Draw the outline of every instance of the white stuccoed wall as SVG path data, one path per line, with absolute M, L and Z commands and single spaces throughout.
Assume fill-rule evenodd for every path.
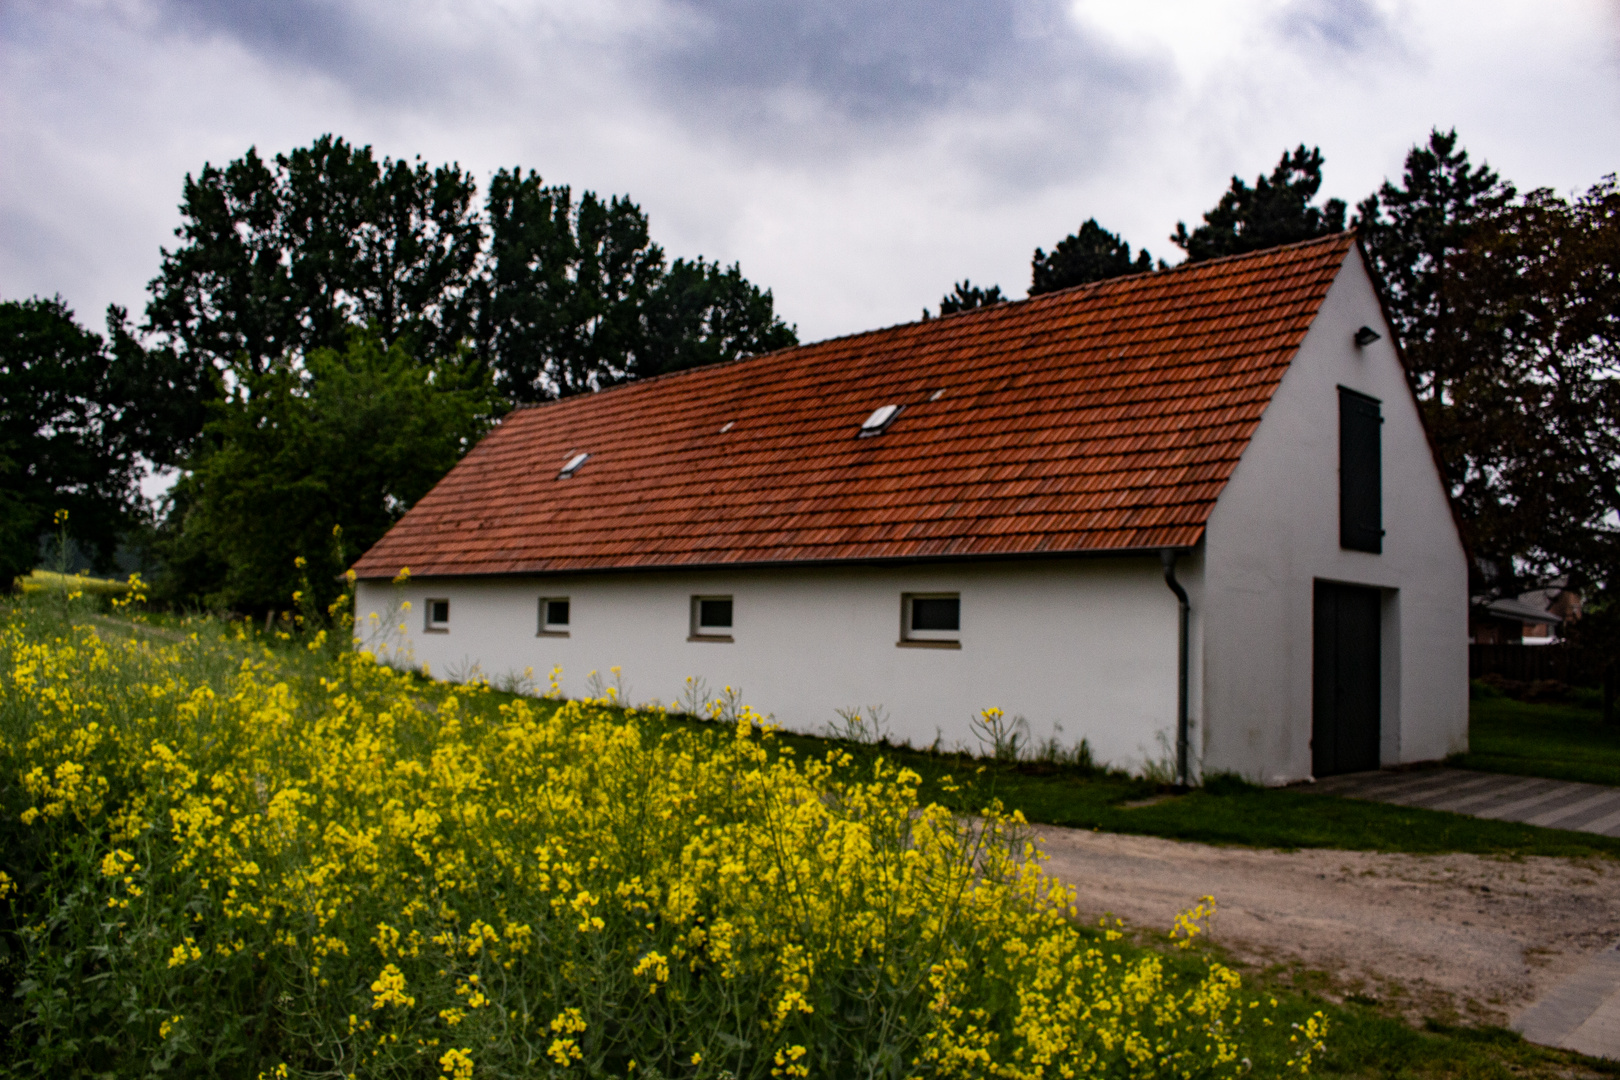
M 1384 591 L 1382 757 L 1384 765 L 1436 759 L 1467 747 L 1467 560 L 1413 400 L 1359 253 L 1353 249 L 1210 518 L 1205 538 L 1207 585 L 1194 600 L 1204 628 L 1202 768 L 1235 771 L 1271 784 L 1303 779 L 1311 775 L 1313 588 L 1315 578 L 1378 587 Z M 1343 550 L 1339 547 L 1338 394 L 1340 384 L 1382 400 L 1384 549 L 1381 555 Z M 1362 324 L 1381 332 L 1383 339 L 1357 350 L 1352 337 Z
M 410 601 L 400 645 L 439 677 L 463 677 L 475 664 L 493 681 L 531 667 L 539 685 L 560 664 L 566 697 L 585 696 L 588 673 L 620 666 L 632 702 L 677 700 L 687 676 L 741 688 L 747 702 L 792 730 L 821 733 L 842 708 L 882 705 L 895 739 L 973 749 L 968 717 L 990 704 L 1026 718 L 1033 738 L 1089 739 L 1099 760 L 1135 770 L 1173 745 L 1176 698 L 1176 605 L 1154 558 L 1102 558 L 1020 562 L 417 580 L 401 588 L 362 581 L 356 601 L 364 632 L 370 615 Z M 1383 762 L 1435 760 L 1467 746 L 1466 562 L 1448 503 L 1370 281 L 1353 250 L 1210 518 L 1204 544 L 1178 568 L 1192 598 L 1190 710 L 1195 770 L 1232 770 L 1273 785 L 1311 776 L 1313 582 L 1318 578 L 1384 589 Z M 1338 542 L 1338 385 L 1382 400 L 1384 553 L 1342 551 Z M 962 605 L 961 650 L 897 648 L 902 592 L 960 592 Z M 687 641 L 691 596 L 729 593 L 735 600 L 733 643 Z M 573 610 L 569 638 L 536 636 L 540 596 L 569 596 Z M 427 597 L 451 599 L 450 632 L 423 633 Z M 1385 335 L 1366 349 L 1355 348 L 1352 335 L 1365 324 Z
M 361 582 L 357 599 L 362 629 L 401 599 L 410 601 L 403 644 L 437 677 L 456 677 L 477 663 L 492 680 L 530 667 L 542 689 L 553 665 L 562 666 L 565 696 L 586 696 L 588 673 L 620 666 L 632 702 L 677 700 L 687 676 L 701 676 L 711 688 L 740 687 L 747 702 L 789 729 L 820 734 L 842 707 L 882 705 L 896 740 L 976 748 L 967 721 L 978 709 L 994 705 L 1027 719 L 1032 737 L 1045 739 L 1060 724 L 1066 745 L 1087 737 L 1099 759 L 1132 769 L 1161 756 L 1160 735 L 1173 742 L 1176 699 L 1176 603 L 1154 558 L 1104 558 L 1053 561 L 463 579 L 412 580 L 398 589 L 384 582 Z M 901 592 L 960 592 L 961 650 L 898 647 Z M 735 602 L 733 643 L 688 642 L 690 596 L 729 593 Z M 537 601 L 540 596 L 569 596 L 572 627 L 568 638 L 537 636 Z M 424 601 L 431 596 L 451 599 L 450 632 L 424 633 Z M 1181 576 L 1196 583 L 1196 559 L 1182 559 Z

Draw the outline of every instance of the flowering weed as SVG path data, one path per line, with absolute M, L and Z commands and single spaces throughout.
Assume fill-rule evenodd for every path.
M 1190 965 L 1126 946 L 1118 929 L 1079 927 L 1067 891 L 1044 875 L 1017 816 L 992 805 L 968 819 L 918 799 L 918 775 L 879 757 L 794 755 L 744 706 L 711 725 L 671 724 L 659 710 L 625 709 L 614 685 L 593 701 L 508 700 L 486 687 L 433 685 L 353 653 L 269 651 L 244 627 L 174 640 L 108 639 L 35 608 L 10 607 L 0 625 L 0 756 L 10 997 L 5 1005 L 12 1075 L 135 1075 L 158 1071 L 239 1076 L 1035 1077 L 1240 1075 L 1267 1010 L 1241 997 L 1238 975 L 1210 960 Z M 1316 1025 L 1301 1031 L 1289 1068 L 1303 1071 L 1324 1041 Z M 1182 942 L 1197 932 L 1202 908 L 1177 923 Z

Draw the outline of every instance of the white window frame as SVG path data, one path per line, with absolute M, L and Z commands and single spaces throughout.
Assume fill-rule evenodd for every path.
M 430 597 L 424 599 L 424 633 L 448 633 L 450 629 L 450 600 L 446 597 Z M 445 614 L 442 620 L 435 619 L 435 607 L 438 603 L 445 605 Z
M 960 648 L 961 602 L 960 592 L 907 592 L 901 594 L 901 622 L 900 645 L 946 648 Z M 958 606 L 958 628 L 954 630 L 928 630 L 912 628 L 913 601 L 919 599 L 956 599 Z
M 538 627 L 537 636 L 554 637 L 570 637 L 572 609 L 570 596 L 541 596 L 538 602 Z M 569 621 L 560 623 L 549 622 L 550 605 L 557 602 L 569 604 Z
M 733 629 L 735 624 L 736 608 L 734 594 L 695 594 L 691 596 L 689 612 L 689 641 L 730 642 L 734 640 Z M 723 601 L 732 603 L 732 625 L 724 627 L 712 626 L 707 628 L 700 623 L 702 601 Z

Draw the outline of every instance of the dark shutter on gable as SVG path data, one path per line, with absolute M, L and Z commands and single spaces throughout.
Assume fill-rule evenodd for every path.
M 1374 553 L 1382 552 L 1381 430 L 1382 424 L 1380 404 L 1377 400 L 1341 387 L 1339 391 L 1340 435 L 1340 543 L 1343 548 Z

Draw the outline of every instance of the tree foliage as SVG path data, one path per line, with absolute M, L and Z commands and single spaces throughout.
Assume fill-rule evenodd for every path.
M 588 191 L 576 202 L 568 186 L 547 186 L 536 173 L 502 169 L 492 179 L 488 202 L 491 249 L 480 343 L 504 393 L 519 401 L 544 400 L 596 389 L 616 383 L 768 351 L 797 343 L 795 332 L 775 315 L 772 295 L 746 282 L 736 264 L 727 269 L 701 258 L 666 266 L 663 250 L 651 240 L 646 214 L 626 197 L 603 200 Z
M 1484 221 L 1466 251 L 1453 263 L 1468 329 L 1458 336 L 1474 347 L 1466 367 L 1452 364 L 1427 401 L 1443 459 L 1474 548 L 1499 573 L 1498 592 L 1566 576 L 1596 592 L 1620 588 L 1620 219 L 1620 193 L 1612 177 L 1572 201 L 1544 189 L 1530 192 Z
M 952 292 L 941 297 L 939 314 L 943 316 L 999 304 L 1006 302 L 1009 298 L 1004 296 L 998 284 L 986 288 L 973 285 L 970 280 L 965 279 L 955 285 Z M 932 317 L 931 312 L 925 307 L 923 311 L 924 321 Z
M 1128 274 L 1149 272 L 1154 268 L 1149 252 L 1144 248 L 1133 258 L 1130 244 L 1119 236 L 1104 229 L 1094 218 L 1089 218 L 1076 232 L 1059 241 L 1050 254 L 1037 247 L 1032 257 L 1032 283 L 1028 295 L 1033 296 Z
M 1321 186 L 1323 157 L 1318 147 L 1307 151 L 1302 143 L 1293 152 L 1285 151 L 1269 177 L 1259 176 L 1252 188 L 1236 175 L 1215 207 L 1203 214 L 1203 223 L 1189 233 L 1184 222 L 1178 222 L 1170 240 L 1185 251 L 1189 262 L 1265 249 L 1344 231 L 1347 206 L 1341 199 L 1330 199 L 1320 207 L 1312 204 Z
M 166 396 L 153 383 L 145 354 L 118 348 L 123 313 L 114 308 L 108 315 L 115 346 L 80 325 L 62 299 L 36 299 L 0 302 L 0 590 L 36 564 L 41 533 L 50 526 L 56 510 L 68 510 L 71 534 L 99 568 L 109 566 L 120 535 L 134 520 L 138 511 L 139 452 L 148 445 Z
M 543 400 L 595 389 L 626 378 L 645 342 L 643 315 L 657 289 L 664 262 L 663 251 L 651 241 L 646 219 L 634 202 L 616 197 L 604 202 L 588 191 L 576 205 L 568 186 L 545 186 L 536 173 L 499 170 L 491 182 L 488 203 L 492 248 L 483 343 L 498 374 L 500 389 L 518 401 Z
M 146 322 L 161 341 L 196 364 L 260 374 L 284 357 L 324 348 L 343 348 L 354 325 L 375 325 L 386 341 L 408 336 L 425 355 L 446 355 L 471 333 L 483 231 L 475 207 L 476 183 L 459 168 L 376 158 L 371 150 L 325 134 L 308 147 L 275 157 L 272 168 L 252 149 L 222 169 L 209 165 L 185 180 L 178 248 L 163 251 L 160 275 L 151 283 Z
M 1382 282 L 1388 314 L 1404 346 L 1408 370 L 1419 398 L 1445 400 L 1450 383 L 1468 371 L 1473 355 L 1490 344 L 1476 339 L 1492 329 L 1473 320 L 1470 299 L 1458 279 L 1458 264 L 1481 225 L 1504 211 L 1515 198 L 1515 189 L 1484 164 L 1470 165 L 1467 152 L 1460 148 L 1455 130 L 1443 133 L 1435 129 L 1425 145 L 1414 146 L 1407 155 L 1401 186 L 1388 181 L 1358 205 L 1354 223 L 1372 267 Z
M 337 592 L 336 578 L 451 467 L 491 423 L 497 404 L 483 367 L 464 355 L 420 363 L 398 339 L 386 344 L 377 328 L 353 331 L 344 349 L 316 348 L 297 365 L 283 357 L 261 372 L 248 373 L 215 408 L 203 431 L 208 448 L 173 490 L 167 590 L 177 600 L 242 610 L 284 607 L 303 576 L 293 562 L 300 555 L 308 561 L 308 580 L 325 601 Z M 343 529 L 334 545 L 334 528 Z
M 627 197 L 580 196 L 516 168 L 497 172 L 481 206 L 475 180 L 458 166 L 396 161 L 329 135 L 267 162 L 253 149 L 221 169 L 209 164 L 185 181 L 178 246 L 162 252 L 161 272 L 151 283 L 143 340 L 118 316 L 113 349 L 150 384 L 168 389 L 129 443 L 150 460 L 184 469 L 166 523 L 170 596 L 210 604 L 262 607 L 286 601 L 294 556 L 323 557 L 332 525 L 344 525 L 346 558 L 358 554 L 449 468 L 498 409 L 496 390 L 519 402 L 542 400 L 795 344 L 795 332 L 775 315 L 773 297 L 730 268 L 700 258 L 667 264 L 641 209 Z
M 253 150 L 221 169 L 208 164 L 185 184 L 179 247 L 163 253 L 162 271 L 151 284 L 146 326 L 158 343 L 194 366 L 262 374 L 282 357 L 298 357 L 320 348 L 343 348 L 354 326 L 374 326 L 384 342 L 402 339 L 419 355 L 444 356 L 469 343 L 497 374 L 499 387 L 518 401 L 540 400 L 794 344 L 795 332 L 775 315 L 771 294 L 748 283 L 738 270 L 699 260 L 668 265 L 641 209 L 627 197 L 580 196 L 516 168 L 496 172 L 480 212 L 475 181 L 456 165 L 434 166 L 382 158 L 330 135 L 267 163 Z
M 1454 132 L 1436 132 L 1408 154 L 1401 184 L 1387 183 L 1358 207 L 1358 224 L 1370 262 L 1383 280 L 1391 319 L 1403 339 L 1410 379 L 1422 406 L 1475 560 L 1474 591 L 1505 596 L 1563 578 L 1595 597 L 1620 587 L 1620 212 L 1620 193 L 1612 176 L 1573 200 L 1544 189 L 1520 194 L 1485 165 L 1471 165 Z
M 643 377 L 766 353 L 798 344 L 796 330 L 775 315 L 773 295 L 744 279 L 737 262 L 728 267 L 699 258 L 692 260 L 676 259 L 661 284 L 649 317 L 648 363 L 632 375 Z

